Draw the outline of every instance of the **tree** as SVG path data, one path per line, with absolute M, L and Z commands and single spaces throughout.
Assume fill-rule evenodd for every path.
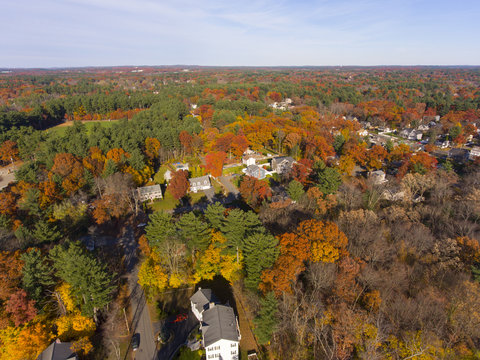
M 78 304 L 81 304 L 82 312 L 86 315 L 92 315 L 96 318 L 97 312 L 108 304 L 111 300 L 114 287 L 112 284 L 112 277 L 107 271 L 105 265 L 98 262 L 98 260 L 84 250 L 79 243 L 71 243 L 63 246 L 59 245 L 55 246 L 50 252 L 50 256 L 53 261 L 54 268 L 57 276 L 66 282 L 71 285 L 72 293 Z
M 263 232 L 264 229 L 257 215 L 251 211 L 245 212 L 239 209 L 233 209 L 228 214 L 228 215 L 223 222 L 221 229 L 227 240 L 226 247 L 234 253 L 239 249 L 243 249 L 243 242 L 246 236 L 248 236 L 258 232 Z
M 226 153 L 222 151 L 215 151 L 217 152 L 212 152 L 208 153 L 205 157 L 205 169 L 210 172 L 212 176 L 217 177 L 222 176 L 223 166 L 227 157 Z
M 254 331 L 257 338 L 260 344 L 264 345 L 269 343 L 276 329 L 277 323 L 276 315 L 278 311 L 278 305 L 277 301 L 273 292 L 268 292 L 265 297 L 260 300 L 260 310 L 258 314 L 254 320 L 255 327 Z
M 11 140 L 7 140 L 0 145 L 0 160 L 6 164 L 10 163 L 11 161 L 12 165 L 14 161 L 19 160 L 19 153 L 17 145 L 17 143 Z
M 9 192 L 4 191 L 0 193 L 0 214 L 4 214 L 9 216 L 13 216 L 16 212 L 16 200 L 15 195 L 14 195 L 10 192 Z
M 20 284 L 22 275 L 21 270 L 23 266 L 23 262 L 20 258 L 20 253 L 18 252 L 11 253 L 7 252 L 0 252 L 0 300 L 7 300 L 13 292 L 15 292 L 17 288 Z
M 152 258 L 148 257 L 141 265 L 139 271 L 138 278 L 138 282 L 142 287 L 145 291 L 148 297 L 149 297 L 162 291 L 168 284 L 168 275 L 163 267 L 159 264 Z
M 6 311 L 11 314 L 14 322 L 17 327 L 35 318 L 37 311 L 35 307 L 35 301 L 27 299 L 27 293 L 22 288 L 11 295 L 6 305 Z
M 328 167 L 321 161 L 318 165 L 316 173 L 318 180 L 318 188 L 325 194 L 332 194 L 336 193 L 342 181 L 341 176 L 337 169 Z
M 184 170 L 180 170 L 175 172 L 174 172 L 171 180 L 168 185 L 168 190 L 170 191 L 174 198 L 178 200 L 185 196 L 190 185 L 188 179 L 188 171 Z
M 184 154 L 188 154 L 191 153 L 192 149 L 193 137 L 191 134 L 184 130 L 179 133 L 179 139 L 182 146 L 183 152 Z
M 239 191 L 246 203 L 255 208 L 257 207 L 264 201 L 271 198 L 272 194 L 271 190 L 267 182 L 248 176 L 244 176 L 240 184 Z
M 367 153 L 366 166 L 369 171 L 371 171 L 375 169 L 380 169 L 384 160 L 388 155 L 388 154 L 384 147 L 380 145 L 374 145 L 371 149 L 367 151 Z
M 209 226 L 204 222 L 192 212 L 189 212 L 184 215 L 177 221 L 176 225 L 180 233 L 180 235 L 184 240 L 192 253 L 193 257 L 195 256 L 195 251 L 198 250 L 204 251 L 208 245 L 208 241 L 210 236 Z
M 35 225 L 33 233 L 33 237 L 40 243 L 49 242 L 54 243 L 62 237 L 61 233 L 57 229 L 55 225 L 42 220 L 39 220 Z
M 158 139 L 150 137 L 145 138 L 145 153 L 148 158 L 152 160 L 153 160 L 159 157 L 159 153 L 161 146 L 160 142 Z
M 275 237 L 269 234 L 261 233 L 257 233 L 245 238 L 243 245 L 243 250 L 244 262 L 246 270 L 246 276 L 245 283 L 246 287 L 252 290 L 256 290 L 260 281 L 263 270 L 270 268 L 275 262 L 279 254 L 278 241 Z
M 26 290 L 30 297 L 38 303 L 43 300 L 46 289 L 55 283 L 52 277 L 51 269 L 44 262 L 40 252 L 38 249 L 33 249 L 28 252 L 23 254 L 20 259 L 24 261 L 24 265 L 22 269 L 22 286 L 24 290 Z
M 292 180 L 289 184 L 287 190 L 288 195 L 289 195 L 292 200 L 296 201 L 300 200 L 300 199 L 305 192 L 302 183 L 301 183 L 295 180 Z
M 155 211 L 150 217 L 149 222 L 145 229 L 147 238 L 150 246 L 153 248 L 158 247 L 165 241 L 170 238 L 175 237 L 176 233 L 176 229 L 170 214 L 162 211 Z
M 66 191 L 67 195 L 70 195 L 85 185 L 86 183 L 84 176 L 84 168 L 82 162 L 78 158 L 73 155 L 69 153 L 60 153 L 55 156 L 53 165 L 51 171 L 54 174 L 58 175 L 62 180 L 62 188 Z
M 214 229 L 219 230 L 222 228 L 223 222 L 225 218 L 225 209 L 220 203 L 216 202 L 208 205 L 204 214 L 206 219 L 209 223 Z

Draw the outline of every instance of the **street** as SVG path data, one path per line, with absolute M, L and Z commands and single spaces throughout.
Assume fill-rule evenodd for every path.
M 149 312 L 143 290 L 138 283 L 138 259 L 136 255 L 137 244 L 134 237 L 134 233 L 131 227 L 128 227 L 120 241 L 124 248 L 125 254 L 125 264 L 127 271 L 128 281 L 130 292 L 130 306 L 132 317 L 130 332 L 132 335 L 138 333 L 140 336 L 139 348 L 133 354 L 133 359 L 140 360 L 152 360 L 156 359 L 156 346 L 151 322 Z

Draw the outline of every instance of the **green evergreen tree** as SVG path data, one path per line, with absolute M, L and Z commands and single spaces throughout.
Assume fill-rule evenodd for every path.
M 55 242 L 59 240 L 62 236 L 60 232 L 58 231 L 56 226 L 47 222 L 43 220 L 39 220 L 35 225 L 33 232 L 33 236 L 37 241 L 38 243 L 51 242 Z
M 256 290 L 261 279 L 261 275 L 264 270 L 274 265 L 279 253 L 278 244 L 278 240 L 270 234 L 261 233 L 257 233 L 247 237 L 244 241 L 243 248 L 244 262 L 246 271 L 245 286 L 252 290 Z
M 269 292 L 264 298 L 260 300 L 261 307 L 257 317 L 254 320 L 255 327 L 254 332 L 260 344 L 264 345 L 268 343 L 271 339 L 273 333 L 275 332 L 277 323 L 276 316 L 278 309 L 278 304 L 273 292 Z
M 290 197 L 293 201 L 299 201 L 302 196 L 305 192 L 303 186 L 300 182 L 296 180 L 292 180 L 289 184 L 287 190 L 287 192 Z
M 318 188 L 325 194 L 335 194 L 341 184 L 341 176 L 337 169 L 331 167 L 327 167 L 322 161 L 318 162 L 315 167 L 318 183 Z
M 170 238 L 175 237 L 176 233 L 176 228 L 171 215 L 163 211 L 155 211 L 150 217 L 149 222 L 145 229 L 147 239 L 151 247 L 161 247 L 162 243 L 166 240 Z
M 242 249 L 244 240 L 246 237 L 258 232 L 262 232 L 265 230 L 263 227 L 261 222 L 256 214 L 251 211 L 245 212 L 239 209 L 235 209 L 230 211 L 227 217 L 223 222 L 221 230 L 228 241 L 227 245 L 232 252 L 234 252 L 238 249 Z
M 77 303 L 81 305 L 82 311 L 85 315 L 89 316 L 93 315 L 95 318 L 98 311 L 106 306 L 112 300 L 112 292 L 114 288 L 112 284 L 112 275 L 108 273 L 106 266 L 102 264 L 95 258 L 91 254 L 86 252 L 78 242 L 76 243 L 70 243 L 65 246 L 59 245 L 55 246 L 50 252 L 50 258 L 52 259 L 56 275 L 61 279 L 71 285 L 72 293 Z
M 208 247 L 209 241 L 210 233 L 208 225 L 199 218 L 192 212 L 190 212 L 182 216 L 176 223 L 177 227 L 180 232 L 181 236 L 186 243 L 189 249 L 193 255 L 196 250 L 204 250 Z
M 108 159 L 105 164 L 105 166 L 102 175 L 103 178 L 106 178 L 112 175 L 118 171 L 118 170 L 117 166 L 113 160 L 109 159 Z
M 225 209 L 220 203 L 216 202 L 216 203 L 208 205 L 206 210 L 204 214 L 207 220 L 214 229 L 220 230 L 222 227 L 223 222 L 225 218 L 224 214 L 225 210 Z
M 52 277 L 52 270 L 44 261 L 39 250 L 38 249 L 34 249 L 26 253 L 22 254 L 21 258 L 24 262 L 24 265 L 22 269 L 22 287 L 29 295 L 33 299 L 37 302 L 37 305 L 42 303 L 45 297 L 44 295 L 47 288 L 55 284 L 55 282 Z

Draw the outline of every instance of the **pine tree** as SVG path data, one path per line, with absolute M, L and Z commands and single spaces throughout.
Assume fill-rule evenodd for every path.
M 112 298 L 112 291 L 114 287 L 112 284 L 112 275 L 107 272 L 105 265 L 98 262 L 98 260 L 84 250 L 81 245 L 77 242 L 65 246 L 57 245 L 50 251 L 50 256 L 53 261 L 56 275 L 70 285 L 72 290 L 72 294 L 76 300 L 77 304 L 81 304 L 83 314 L 96 317 L 96 313 L 110 302 Z
M 266 298 L 260 300 L 261 307 L 258 316 L 254 320 L 255 327 L 254 331 L 257 338 L 260 344 L 266 344 L 270 341 L 273 334 L 276 328 L 276 315 L 278 311 L 278 304 L 273 292 L 269 292 L 265 297 Z
M 224 215 L 225 209 L 220 203 L 216 202 L 216 203 L 208 205 L 208 206 L 204 214 L 207 220 L 214 229 L 219 230 L 221 229 L 225 217 Z
M 182 216 L 176 224 L 179 231 L 183 239 L 186 243 L 193 255 L 196 250 L 205 250 L 208 245 L 210 234 L 208 225 L 199 218 L 192 212 L 190 212 Z
M 35 228 L 33 232 L 33 236 L 39 243 L 48 242 L 55 242 L 61 238 L 61 233 L 58 231 L 56 226 L 52 224 L 52 225 L 45 221 L 41 220 L 35 224 Z
M 292 180 L 289 184 L 287 190 L 287 192 L 290 197 L 293 201 L 298 201 L 304 193 L 305 192 L 302 184 L 296 180 Z
M 26 290 L 30 297 L 35 300 L 38 304 L 44 297 L 45 290 L 50 286 L 56 284 L 52 278 L 51 270 L 43 261 L 40 251 L 38 249 L 34 249 L 24 254 L 20 257 L 24 261 L 24 265 L 22 269 L 22 286 L 24 290 Z
M 171 215 L 163 211 L 156 211 L 150 216 L 149 223 L 145 228 L 146 232 L 146 236 L 148 240 L 151 247 L 160 247 L 163 242 L 168 239 L 174 237 L 176 233 L 176 229 L 172 219 Z
M 249 289 L 256 290 L 261 279 L 261 275 L 264 270 L 273 266 L 279 254 L 278 241 L 275 237 L 269 234 L 261 233 L 257 233 L 248 237 L 244 240 L 243 251 L 244 261 L 246 272 L 245 284 Z

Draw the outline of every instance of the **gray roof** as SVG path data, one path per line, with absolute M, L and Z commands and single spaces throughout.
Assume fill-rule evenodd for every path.
M 209 303 L 214 302 L 212 303 L 216 303 L 219 301 L 213 293 L 211 289 L 205 289 L 199 288 L 197 292 L 190 298 L 191 301 L 199 312 L 200 313 L 207 308 Z
M 201 177 L 191 178 L 189 179 L 191 186 L 197 186 L 198 182 L 200 185 L 204 185 L 206 184 L 210 185 L 210 180 L 208 175 L 206 175 Z
M 71 348 L 72 343 L 68 342 L 59 342 L 55 341 L 48 347 L 42 352 L 36 360 L 62 360 L 77 359 L 76 353 L 72 351 Z
M 158 192 L 161 192 L 161 188 L 160 185 L 156 184 L 158 185 L 154 185 L 137 188 L 138 191 L 140 195 L 145 195 Z
M 277 166 L 283 162 L 287 162 L 290 167 L 295 161 L 292 157 L 288 156 L 282 156 L 280 157 L 274 157 L 272 160 L 272 166 Z
M 237 329 L 236 317 L 232 308 L 224 305 L 215 305 L 204 312 L 203 315 L 202 331 L 204 342 L 204 346 L 207 347 L 222 339 L 233 341 L 239 341 Z

